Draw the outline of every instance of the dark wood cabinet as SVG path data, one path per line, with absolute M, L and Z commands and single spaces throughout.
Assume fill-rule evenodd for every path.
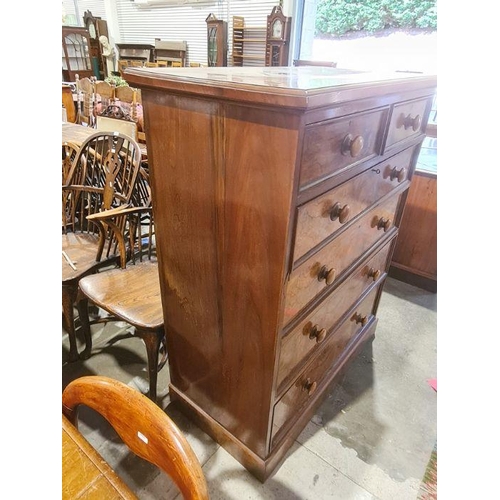
M 263 482 L 283 461 L 291 445 L 346 366 L 375 331 L 379 298 L 385 281 L 436 85 L 436 77 L 402 74 L 382 77 L 367 73 L 331 68 L 296 67 L 234 68 L 145 69 L 127 68 L 127 80 L 142 91 L 156 229 L 160 277 L 171 374 L 170 395 L 185 412 Z
M 85 28 L 69 26 L 62 26 L 62 81 L 69 82 L 75 82 L 77 73 L 80 79 L 93 76 L 94 74 L 92 67 L 90 53 L 90 39 L 88 30 Z
M 209 67 L 214 67 L 227 66 L 227 22 L 216 18 L 215 14 L 211 14 L 206 18 L 207 30 L 207 59 Z

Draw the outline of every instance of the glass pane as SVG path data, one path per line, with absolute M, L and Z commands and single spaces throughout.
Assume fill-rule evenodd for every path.
M 427 136 L 424 140 L 422 144 L 416 167 L 417 170 L 435 173 L 437 174 L 437 137 L 435 137 Z M 428 123 L 432 128 L 435 128 L 437 136 L 437 94 L 434 98 L 429 116 Z
M 217 28 L 215 27 L 210 27 L 208 34 L 208 66 L 217 66 L 217 44 L 216 46 Z

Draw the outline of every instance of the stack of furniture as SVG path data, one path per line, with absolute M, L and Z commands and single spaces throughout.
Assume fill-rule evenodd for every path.
M 155 39 L 155 54 L 156 62 L 165 62 L 167 66 L 181 67 L 185 66 L 186 61 L 187 43 L 184 41 L 167 41 L 159 39 Z
M 64 325 L 69 337 L 70 345 L 69 361 L 76 361 L 79 357 L 77 348 L 74 309 L 79 299 L 78 288 L 80 279 L 118 262 L 125 267 L 124 253 L 119 250 L 127 247 L 130 241 L 117 228 L 125 228 L 126 217 L 121 217 L 112 210 L 125 206 L 135 199 L 137 183 L 140 169 L 141 153 L 139 146 L 131 137 L 117 133 L 97 132 L 88 137 L 82 144 L 76 153 L 69 172 L 64 180 L 62 187 L 62 305 Z
M 142 90 L 154 204 L 160 280 L 171 375 L 170 394 L 183 411 L 260 479 L 265 480 L 285 458 L 288 450 L 347 365 L 376 331 L 378 305 L 436 86 L 436 77 L 411 74 L 378 75 L 334 68 L 218 68 L 216 76 L 202 68 L 194 76 L 191 69 L 157 73 L 135 68 L 127 70 L 127 79 Z

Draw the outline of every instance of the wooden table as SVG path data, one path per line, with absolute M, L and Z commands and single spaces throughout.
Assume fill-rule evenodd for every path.
M 80 146 L 86 138 L 93 134 L 97 132 L 97 130 L 93 128 L 73 123 L 62 123 L 62 142 L 72 142 Z M 141 143 L 137 142 L 141 150 L 141 155 L 143 161 L 147 159 L 147 151 L 146 144 Z
M 62 123 L 62 142 L 73 142 L 79 145 L 88 137 L 97 131 L 96 129 L 73 123 Z
M 106 462 L 63 414 L 62 419 L 62 499 L 74 500 L 81 499 L 109 500 L 114 499 L 133 499 L 137 498 Z

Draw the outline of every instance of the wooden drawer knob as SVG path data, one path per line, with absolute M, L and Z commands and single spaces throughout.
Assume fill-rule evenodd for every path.
M 342 224 L 348 220 L 350 211 L 350 207 L 347 204 L 342 207 L 341 207 L 340 203 L 336 203 L 332 208 L 330 211 L 330 219 L 333 221 L 337 219 L 338 217 L 339 222 Z
M 411 129 L 416 132 L 420 129 L 421 123 L 422 121 L 420 115 L 416 115 L 415 117 L 410 116 L 412 115 L 407 115 L 404 120 L 404 126 L 405 130 L 409 128 L 413 128 Z
M 390 174 L 390 179 L 392 182 L 395 178 L 399 183 L 406 179 L 406 168 L 402 168 L 398 170 L 395 166 L 395 168 L 393 168 Z
M 317 325 L 314 325 L 311 330 L 309 334 L 309 338 L 312 339 L 316 339 L 316 343 L 320 343 L 325 339 L 326 335 L 326 329 L 322 328 L 321 330 Z
M 387 232 L 391 226 L 391 220 L 383 217 L 381 217 L 378 222 L 377 224 L 377 228 L 378 230 L 383 229 L 385 233 L 386 232 Z
M 360 154 L 364 144 L 364 140 L 362 136 L 359 135 L 353 138 L 353 137 L 350 133 L 344 137 L 341 147 L 341 151 L 342 155 L 347 156 L 349 153 L 352 158 L 356 157 Z
M 315 392 L 317 387 L 317 381 L 311 382 L 310 378 L 307 378 L 307 379 L 304 384 L 303 389 L 303 390 L 307 391 L 309 395 L 311 395 Z
M 354 320 L 356 324 L 360 324 L 363 326 L 365 326 L 366 325 L 368 321 L 368 317 L 366 316 L 361 316 L 361 314 L 357 313 L 356 312 L 352 320 Z
M 369 268 L 367 275 L 369 278 L 373 278 L 373 281 L 375 281 L 380 277 L 381 273 L 382 272 L 378 269 L 376 270 L 373 268 Z
M 322 266 L 318 274 L 318 281 L 326 280 L 325 281 L 326 285 L 328 285 L 332 284 L 335 278 L 336 272 L 337 271 L 333 268 L 327 269 L 327 267 L 326 266 Z

